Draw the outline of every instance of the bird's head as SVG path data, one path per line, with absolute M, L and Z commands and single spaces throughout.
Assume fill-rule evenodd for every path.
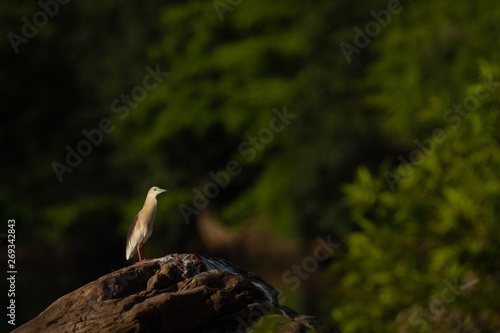
M 154 186 L 149 191 L 148 195 L 153 195 L 155 197 L 160 194 L 166 192 L 168 192 L 168 190 L 159 188 L 160 187 Z

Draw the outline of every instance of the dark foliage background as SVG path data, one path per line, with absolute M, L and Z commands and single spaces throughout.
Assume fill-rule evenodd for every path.
M 487 332 L 500 330 L 498 290 L 500 229 L 498 222 L 500 195 L 499 64 L 500 8 L 488 0 L 463 3 L 449 1 L 311 1 L 155 1 L 126 3 L 117 1 L 50 3 L 55 14 L 39 27 L 36 35 L 13 48 L 11 32 L 22 37 L 23 16 L 29 21 L 44 8 L 35 2 L 21 0 L 0 5 L 0 95 L 2 151 L 0 201 L 5 235 L 8 219 L 16 219 L 16 289 L 17 323 L 25 323 L 65 293 L 129 263 L 124 260 L 124 241 L 130 224 L 152 184 L 172 190 L 160 198 L 154 234 L 146 246 L 152 258 L 175 252 L 193 251 L 228 257 L 243 267 L 263 275 L 287 296 L 286 305 L 337 323 L 343 332 L 434 332 Z M 292 258 L 273 268 L 263 257 L 214 250 L 197 227 L 201 211 L 185 220 L 179 205 L 193 205 L 193 187 L 203 192 L 213 173 L 222 172 L 233 159 L 242 169 L 203 209 L 234 235 L 273 235 L 269 252 L 280 253 L 281 244 L 293 244 Z M 339 252 L 318 268 L 298 290 L 291 290 L 282 276 L 285 269 L 311 255 L 318 238 L 329 237 L 343 244 Z M 67 146 L 74 150 L 86 136 L 81 132 L 97 129 L 104 118 L 110 118 L 112 129 L 59 181 L 52 163 L 67 164 Z M 170 74 L 139 98 L 123 99 L 144 85 L 147 68 Z M 295 115 L 281 131 L 259 137 L 275 115 L 272 110 Z M 340 44 L 357 48 L 346 57 Z M 5 237 L 0 244 L 7 253 Z M 257 242 L 246 247 L 264 246 Z

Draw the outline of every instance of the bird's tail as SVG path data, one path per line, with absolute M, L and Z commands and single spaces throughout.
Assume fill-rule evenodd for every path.
M 135 252 L 135 247 L 133 246 L 132 245 L 130 241 L 127 242 L 126 253 L 126 259 L 128 260 L 132 258 L 134 256 Z

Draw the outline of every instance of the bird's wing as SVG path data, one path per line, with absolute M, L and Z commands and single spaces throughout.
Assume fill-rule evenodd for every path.
M 131 258 L 132 258 L 135 253 L 135 250 L 137 246 L 141 240 L 142 236 L 140 232 L 137 232 L 140 230 L 135 230 L 138 223 L 139 216 L 140 212 L 135 216 L 135 217 L 129 229 L 126 242 L 127 242 L 126 249 L 126 258 L 127 260 Z

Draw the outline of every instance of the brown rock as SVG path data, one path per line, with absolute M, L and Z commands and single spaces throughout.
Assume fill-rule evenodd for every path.
M 275 327 L 277 332 L 301 332 L 318 327 L 316 318 L 297 314 L 293 310 L 279 305 L 277 298 L 278 292 L 259 277 L 244 270 L 222 259 L 200 256 L 202 260 L 201 264 L 193 254 L 173 254 L 154 260 L 138 263 L 106 275 L 60 298 L 35 318 L 13 331 L 17 333 L 34 332 L 236 332 L 243 332 L 257 322 L 263 316 L 280 318 L 279 325 Z

